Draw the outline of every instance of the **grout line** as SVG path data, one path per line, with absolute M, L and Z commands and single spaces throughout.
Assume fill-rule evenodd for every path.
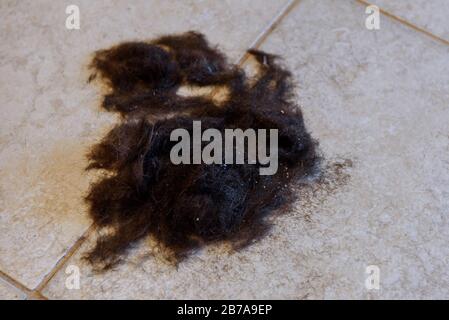
M 27 300 L 49 300 L 46 296 L 41 293 L 37 291 L 33 291 L 27 296 Z
M 250 56 L 247 51 L 251 49 L 258 49 L 261 45 L 266 39 L 276 28 L 282 21 L 294 8 L 298 4 L 300 0 L 290 0 L 268 24 L 260 33 L 256 38 L 250 45 L 248 49 L 246 49 L 244 54 L 238 59 L 235 64 L 241 67 L 246 61 Z M 210 94 L 213 97 L 218 94 L 219 89 L 215 87 Z
M 393 14 L 379 7 L 380 12 L 384 15 L 405 25 L 410 28 L 427 36 L 433 39 L 446 45 L 449 45 L 449 41 L 436 35 L 431 32 L 416 25 L 408 21 L 407 20 Z M 372 5 L 372 4 L 365 0 L 354 0 L 360 4 L 367 6 Z
M 39 292 L 35 290 L 32 290 L 27 287 L 9 275 L 4 272 L 0 270 L 0 279 L 1 279 L 24 295 L 24 299 L 27 300 L 48 300 L 48 298 Z
M 266 28 L 262 30 L 262 31 L 253 42 L 248 49 L 258 49 L 261 45 L 266 39 L 276 28 L 289 13 L 293 10 L 300 0 L 290 0 L 280 11 L 269 23 Z M 249 55 L 246 51 L 240 58 L 237 62 L 237 65 L 241 66 L 248 59 Z
M 77 239 L 75 243 L 71 246 L 65 255 L 61 257 L 53 268 L 44 278 L 41 282 L 33 291 L 33 292 L 43 296 L 41 292 L 56 274 L 65 264 L 78 250 L 82 245 L 87 238 L 88 238 L 95 228 L 92 224 L 83 234 L 80 238 Z
M 0 278 L 13 287 L 23 293 L 27 296 L 33 292 L 34 291 L 30 289 L 6 273 L 0 270 Z

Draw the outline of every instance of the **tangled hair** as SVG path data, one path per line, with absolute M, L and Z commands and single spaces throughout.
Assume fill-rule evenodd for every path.
M 247 51 L 257 61 L 257 76 L 250 78 L 237 66 L 228 64 L 223 54 L 210 46 L 203 35 L 195 32 L 189 32 L 181 35 L 165 36 L 150 42 L 130 42 L 97 52 L 94 57 L 91 66 L 93 72 L 90 79 L 99 78 L 111 88 L 101 104 L 104 109 L 121 113 L 122 121 L 106 135 L 100 143 L 92 147 L 88 155 L 88 170 L 99 169 L 108 172 L 93 184 L 86 198 L 95 226 L 111 231 L 101 236 L 87 258 L 93 264 L 108 268 L 114 265 L 132 244 L 147 236 L 152 237 L 172 261 L 178 262 L 194 249 L 204 244 L 225 240 L 236 249 L 244 247 L 263 235 L 268 229 L 267 215 L 287 208 L 295 200 L 291 190 L 295 182 L 312 174 L 319 161 L 316 151 L 316 144 L 305 128 L 300 108 L 293 103 L 291 73 L 276 63 L 277 57 L 257 50 Z M 170 150 L 177 143 L 169 140 L 173 129 L 183 128 L 192 134 L 192 123 L 200 119 L 203 130 L 213 127 L 223 133 L 225 129 L 279 129 L 278 172 L 270 176 L 259 175 L 260 164 L 173 164 L 170 159 Z M 216 102 L 211 95 L 184 96 L 177 94 L 181 86 L 225 88 L 228 94 L 222 102 Z

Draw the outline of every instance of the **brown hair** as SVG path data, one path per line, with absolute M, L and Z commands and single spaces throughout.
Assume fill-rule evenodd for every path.
M 112 232 L 102 236 L 86 258 L 106 269 L 116 264 L 130 245 L 147 236 L 152 236 L 177 262 L 198 246 L 216 241 L 228 241 L 235 248 L 240 248 L 263 235 L 269 228 L 265 217 L 281 207 L 285 210 L 294 199 L 291 188 L 294 183 L 312 173 L 319 162 L 314 141 L 305 128 L 301 111 L 292 98 L 291 73 L 276 63 L 277 57 L 257 50 L 247 52 L 257 61 L 259 71 L 256 79 L 248 78 L 240 67 L 228 64 L 223 54 L 209 46 L 203 35 L 195 32 L 189 32 L 181 35 L 165 36 L 150 42 L 130 42 L 97 52 L 92 62 L 93 78 L 97 77 L 106 82 L 112 91 L 104 97 L 102 105 L 106 110 L 118 112 L 122 115 L 122 122 L 109 132 L 100 143 L 92 147 L 88 155 L 89 162 L 88 169 L 104 169 L 109 173 L 93 184 L 86 199 L 90 207 L 90 214 L 97 227 L 112 227 Z M 173 129 L 183 128 L 191 132 L 193 120 L 200 120 L 204 129 L 215 128 L 223 132 L 225 128 L 279 129 L 279 170 L 272 176 L 259 176 L 260 164 L 208 165 L 204 164 L 174 165 L 170 160 L 170 151 L 175 143 L 169 140 Z M 228 94 L 226 99 L 218 105 L 210 96 L 179 96 L 177 90 L 185 85 L 226 87 Z

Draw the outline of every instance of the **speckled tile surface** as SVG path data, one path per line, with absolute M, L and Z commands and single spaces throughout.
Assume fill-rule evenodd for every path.
M 8 283 L 1 279 L 0 280 L 0 300 L 22 300 L 26 298 L 26 295 L 19 290 L 15 288 Z
M 313 253 L 323 257 L 322 263 L 314 266 L 323 277 L 312 282 L 309 286 L 322 289 L 320 298 L 356 298 L 363 297 L 396 298 L 449 298 L 449 249 L 447 245 L 449 233 L 449 195 L 447 186 L 449 182 L 449 129 L 446 123 L 449 118 L 449 48 L 392 20 L 383 19 L 381 31 L 370 31 L 364 28 L 364 6 L 335 0 L 331 1 L 302 1 L 295 12 L 267 40 L 261 48 L 284 55 L 299 84 L 298 96 L 310 128 L 320 140 L 323 151 L 328 155 L 344 154 L 354 161 L 350 186 L 346 193 L 333 198 L 323 211 L 318 211 L 311 217 L 318 221 L 316 232 L 328 239 L 320 251 Z M 378 265 L 381 273 L 381 291 L 366 292 L 361 279 L 365 277 L 365 265 Z M 330 12 L 328 16 L 316 12 Z
M 449 93 L 449 48 L 395 21 L 383 19 L 381 31 L 368 31 L 364 25 L 364 7 L 355 2 L 335 0 L 302 0 L 265 41 L 261 49 L 283 55 L 298 84 L 298 100 L 302 106 L 308 126 L 321 143 L 322 150 L 327 159 L 346 158 L 353 160 L 349 182 L 327 196 L 300 201 L 294 210 L 277 219 L 270 235 L 254 245 L 238 253 L 226 254 L 221 246 L 206 248 L 175 269 L 154 258 L 147 257 L 144 243 L 134 249 L 124 263 L 112 271 L 97 275 L 80 258 L 92 243 L 92 238 L 68 261 L 68 265 L 78 265 L 81 271 L 81 286 L 79 290 L 68 290 L 65 286 L 66 275 L 63 268 L 50 282 L 43 293 L 50 298 L 185 298 L 309 298 L 377 299 L 382 298 L 449 298 L 449 221 L 448 217 L 449 207 L 449 129 L 447 125 Z M 367 290 L 365 286 L 367 265 L 377 265 L 380 270 L 380 290 Z
M 287 1 L 184 1 L 173 4 L 167 1 L 76 1 L 80 8 L 81 30 L 67 30 L 65 26 L 67 1 L 33 1 L 1 1 L 0 7 L 0 113 L 2 121 L 0 134 L 0 269 L 31 289 L 36 287 L 43 278 L 89 225 L 82 199 L 88 184 L 88 177 L 82 172 L 85 165 L 84 154 L 87 146 L 100 137 L 114 121 L 113 117 L 98 110 L 99 94 L 97 87 L 87 85 L 86 65 L 90 54 L 95 50 L 126 40 L 145 39 L 161 34 L 191 30 L 200 30 L 208 36 L 211 42 L 218 43 L 235 61 L 285 5 Z
M 449 13 L 449 1 L 445 0 L 371 0 L 370 3 L 377 5 L 381 8 L 418 26 L 444 39 L 449 41 L 449 21 L 448 17 Z

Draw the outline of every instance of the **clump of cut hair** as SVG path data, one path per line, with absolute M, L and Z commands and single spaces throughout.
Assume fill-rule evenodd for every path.
M 178 262 L 201 245 L 225 240 L 236 249 L 242 248 L 264 235 L 269 228 L 267 216 L 287 209 L 295 199 L 292 188 L 298 181 L 313 174 L 320 160 L 316 150 L 317 143 L 306 130 L 300 108 L 293 102 L 291 73 L 276 63 L 277 57 L 257 50 L 247 51 L 257 61 L 258 71 L 256 79 L 250 79 L 239 66 L 229 64 L 223 54 L 210 46 L 202 34 L 188 31 L 184 34 L 165 36 L 149 42 L 128 42 L 96 53 L 91 64 L 92 72 L 91 79 L 97 78 L 106 83 L 111 91 L 103 98 L 102 107 L 106 110 L 121 113 L 121 122 L 107 134 L 99 144 L 93 146 L 88 155 L 88 170 L 100 169 L 109 172 L 92 185 L 86 199 L 95 225 L 112 231 L 98 239 L 97 244 L 87 256 L 89 261 L 106 269 L 115 265 L 130 246 L 145 237 L 152 237 L 172 260 Z M 262 164 L 186 164 L 174 165 L 170 159 L 170 150 L 176 143 L 170 140 L 170 134 L 175 129 L 184 128 L 192 134 L 192 121 L 201 120 L 202 129 L 214 128 L 223 133 L 225 129 L 279 129 L 278 170 L 274 175 L 261 176 L 258 171 Z M 225 87 L 228 92 L 227 98 L 218 105 L 211 96 L 181 96 L 177 92 L 181 86 L 208 86 Z

